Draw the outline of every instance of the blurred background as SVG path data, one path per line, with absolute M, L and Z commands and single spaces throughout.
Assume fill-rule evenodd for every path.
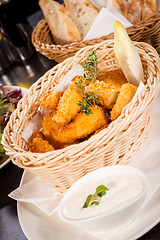
M 30 85 L 34 82 L 48 70 L 56 64 L 56 62 L 47 58 L 41 54 L 36 51 L 31 41 L 31 35 L 34 28 L 37 24 L 43 17 L 43 14 L 39 7 L 38 0 L 0 0 L 0 84 L 9 85 L 16 85 L 29 88 Z M 57 1 L 61 3 L 64 1 Z

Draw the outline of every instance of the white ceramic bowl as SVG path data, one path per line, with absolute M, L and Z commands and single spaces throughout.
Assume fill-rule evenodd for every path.
M 130 223 L 136 216 L 138 212 L 144 203 L 147 190 L 147 180 L 145 174 L 138 169 L 133 167 L 127 166 L 108 166 L 110 167 L 105 167 L 94 171 L 86 175 L 80 179 L 74 184 L 71 187 L 66 193 L 61 201 L 58 209 L 58 213 L 61 220 L 67 223 L 82 229 L 89 231 L 100 232 L 104 232 L 108 230 L 111 230 L 122 227 Z M 144 185 L 142 192 L 137 196 L 133 199 L 124 205 L 115 209 L 110 211 L 102 212 L 98 215 L 89 217 L 81 218 L 77 217 L 76 219 L 65 215 L 65 208 L 68 201 L 75 199 L 74 194 L 77 189 L 85 187 L 89 184 L 92 184 L 92 180 L 96 180 L 101 179 L 104 175 L 104 177 L 111 173 L 116 174 L 125 174 L 126 172 L 132 175 L 138 175 L 141 179 L 143 181 Z M 76 205 L 76 199 L 74 203 L 73 212 Z M 93 212 L 97 206 L 94 206 L 94 208 L 92 207 Z M 90 192 L 87 193 L 90 194 Z M 106 194 L 107 196 L 107 191 Z

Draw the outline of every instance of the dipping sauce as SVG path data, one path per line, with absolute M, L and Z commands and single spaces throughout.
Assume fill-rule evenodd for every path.
M 111 172 L 106 175 L 99 176 L 98 179 L 93 177 L 89 179 L 76 187 L 72 193 L 68 195 L 63 206 L 63 214 L 65 218 L 76 220 L 84 219 L 94 217 L 100 215 L 104 213 L 109 213 L 115 210 L 122 208 L 138 197 L 145 189 L 145 184 L 143 178 L 137 174 L 123 172 L 119 173 L 115 173 Z M 84 202 L 85 204 L 86 199 L 89 194 L 94 194 L 96 189 L 100 185 L 104 185 L 109 189 L 104 196 L 102 196 L 99 202 L 99 205 L 92 205 L 86 208 L 83 208 Z

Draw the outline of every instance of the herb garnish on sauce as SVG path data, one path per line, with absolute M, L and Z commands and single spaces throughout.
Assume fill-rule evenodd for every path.
M 102 197 L 107 193 L 105 192 L 109 190 L 109 189 L 103 185 L 99 185 L 96 189 L 96 192 L 92 195 L 93 194 L 89 194 L 82 208 L 86 208 L 92 205 L 99 205 L 99 202 L 101 198 Z

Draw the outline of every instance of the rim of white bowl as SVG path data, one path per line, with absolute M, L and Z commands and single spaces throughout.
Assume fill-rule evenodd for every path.
M 133 204 L 138 200 L 146 196 L 148 183 L 147 178 L 144 172 L 143 172 L 139 169 L 131 166 L 123 165 L 117 165 L 115 166 L 109 166 L 98 169 L 91 172 L 87 174 L 81 178 L 70 187 L 67 191 L 62 199 L 58 208 L 58 214 L 61 219 L 66 222 L 71 223 L 82 222 L 100 219 L 100 218 L 114 214 L 117 212 L 122 211 L 126 208 Z M 97 216 L 87 217 L 89 218 L 77 219 L 71 219 L 64 216 L 63 212 L 64 204 L 65 202 L 75 189 L 77 189 L 77 185 L 82 184 L 83 184 L 84 181 L 90 177 L 91 177 L 94 175 L 95 178 L 95 174 L 104 173 L 105 171 L 109 171 L 111 169 L 115 169 L 118 171 L 119 171 L 118 169 L 124 170 L 125 169 L 138 175 L 143 179 L 145 186 L 144 185 L 144 190 L 135 198 L 125 205 L 110 212 L 98 214 Z

